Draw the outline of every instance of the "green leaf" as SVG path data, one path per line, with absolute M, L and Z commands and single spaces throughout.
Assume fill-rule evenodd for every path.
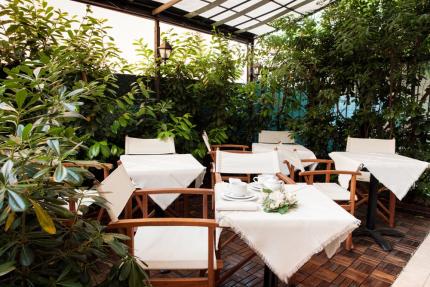
M 2 264 L 0 264 L 0 277 L 5 275 L 10 272 L 16 269 L 14 261 L 9 261 Z
M 50 139 L 46 141 L 48 142 L 47 143 L 50 148 L 58 155 L 60 155 L 60 147 L 59 140 L 57 139 Z
M 17 102 L 18 109 L 21 109 L 24 102 L 27 96 L 27 90 L 23 89 L 17 92 L 15 98 L 16 104 Z
M 52 219 L 49 215 L 36 201 L 32 201 L 35 212 L 40 225 L 41 226 L 43 230 L 50 234 L 55 234 L 56 232 L 56 228 L 54 223 Z
M 54 172 L 54 180 L 57 182 L 62 182 L 67 176 L 68 171 L 66 167 L 64 167 L 60 162 L 57 166 L 57 167 Z
M 23 130 L 22 133 L 21 137 L 23 141 L 27 140 L 28 139 L 31 132 L 32 128 L 33 127 L 31 123 L 30 123 L 26 125 Z
M 33 263 L 34 259 L 34 254 L 32 250 L 30 249 L 28 245 L 26 245 L 22 247 L 20 254 L 20 261 L 21 265 L 26 266 L 26 267 L 31 265 Z
M 36 179 L 42 176 L 43 176 L 48 173 L 51 169 L 51 167 L 47 167 L 45 168 L 40 170 L 36 173 L 33 175 L 33 179 Z
M 16 216 L 14 212 L 10 212 L 8 216 L 5 224 L 5 229 L 3 230 L 8 231 L 11 226 L 12 225 L 14 221 Z
M 19 194 L 11 190 L 8 190 L 8 196 L 9 194 L 8 201 L 9 205 L 14 212 L 22 212 L 26 210 L 28 205 L 28 201 L 23 197 Z

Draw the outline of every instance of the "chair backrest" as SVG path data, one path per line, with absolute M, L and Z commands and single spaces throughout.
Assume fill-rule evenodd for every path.
M 175 153 L 175 147 L 173 138 L 159 139 L 147 139 L 135 138 L 126 136 L 125 141 L 125 154 L 171 154 Z
M 294 139 L 292 133 L 288 131 L 276 131 L 262 130 L 259 134 L 258 142 L 263 143 L 280 143 L 278 142 L 285 143 L 294 143 Z
M 264 152 L 260 153 L 245 153 L 229 152 L 217 150 L 216 153 L 216 163 L 215 170 L 217 173 L 238 174 L 275 174 L 280 172 L 279 160 L 277 151 Z
M 119 216 L 124 209 L 128 201 L 132 195 L 135 189 L 134 185 L 122 164 L 105 179 L 101 183 L 97 188 L 99 194 L 107 200 L 107 205 L 106 209 L 112 221 L 117 221 Z
M 347 140 L 346 152 L 367 152 L 384 153 L 395 154 L 395 139 L 382 139 L 362 138 L 358 138 L 348 137 Z
M 203 131 L 202 136 L 203 140 L 208 151 L 209 152 L 211 152 L 211 146 L 209 140 L 209 138 L 206 132 L 207 131 Z

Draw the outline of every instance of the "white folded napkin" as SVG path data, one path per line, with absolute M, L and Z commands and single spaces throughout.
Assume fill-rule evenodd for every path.
M 253 201 L 227 200 L 223 199 L 222 195 L 226 192 L 228 192 L 229 183 L 222 182 L 217 184 L 215 189 L 216 197 L 216 202 L 215 206 L 217 211 L 258 211 L 260 207 L 258 201 Z
M 242 182 L 240 179 L 236 178 L 229 178 L 229 183 L 238 183 Z

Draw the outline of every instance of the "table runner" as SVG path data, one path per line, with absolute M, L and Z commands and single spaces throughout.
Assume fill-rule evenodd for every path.
M 122 155 L 120 159 L 130 177 L 138 188 L 163 188 L 174 187 L 183 188 L 188 187 L 195 179 L 197 188 L 202 183 L 206 168 L 202 165 L 190 154 L 165 154 L 163 155 Z M 164 210 L 180 195 L 178 194 L 164 194 L 160 195 L 149 195 L 158 206 Z
M 312 171 L 316 166 L 316 164 L 310 163 L 303 163 L 299 160 L 306 159 L 316 159 L 315 155 L 312 151 L 301 145 L 297 144 L 278 144 L 256 143 L 252 143 L 252 152 L 265 152 L 273 150 L 278 147 L 278 152 L 280 163 L 281 170 L 283 174 L 289 175 L 289 171 L 287 165 L 283 163 L 286 160 L 290 162 L 296 169 L 303 171 L 305 166 L 310 166 Z
M 257 211 L 216 211 L 216 218 L 221 227 L 230 227 L 253 249 L 282 281 L 287 282 L 289 278 L 315 254 L 324 249 L 328 257 L 333 256 L 343 240 L 359 225 L 360 221 L 347 212 L 333 201 L 312 186 L 306 185 L 286 185 L 287 191 L 297 190 L 298 207 L 283 215 L 276 213 L 267 213 L 261 210 Z M 221 196 L 228 186 L 225 182 L 215 185 L 216 203 L 223 200 Z
M 378 153 L 365 153 L 343 152 L 333 152 L 328 155 L 335 161 L 335 168 L 338 170 L 345 170 L 354 171 L 362 169 L 364 166 L 381 183 L 395 194 L 400 201 L 403 198 L 425 170 L 429 167 L 429 163 L 396 154 Z M 349 175 L 340 175 L 338 179 L 341 186 L 348 188 L 350 177 Z

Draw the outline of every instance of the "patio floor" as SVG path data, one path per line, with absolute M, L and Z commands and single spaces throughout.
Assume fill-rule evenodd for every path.
M 300 269 L 293 278 L 293 282 L 299 287 L 367 286 L 378 287 L 390 286 L 395 280 L 422 241 L 423 241 L 430 230 L 430 218 L 419 217 L 402 212 L 397 212 L 396 219 L 397 225 L 396 229 L 404 233 L 405 238 L 395 238 L 385 237 L 393 246 L 393 251 L 385 252 L 376 244 L 366 237 L 354 237 L 354 244 L 355 248 L 351 251 L 341 250 L 329 260 L 323 253 L 313 256 L 311 260 Z M 252 260 L 221 286 L 227 287 L 238 286 L 263 286 L 263 263 L 256 255 Z M 225 269 L 238 262 L 252 252 L 243 241 L 238 238 L 226 247 L 223 253 Z M 361 209 L 358 216 L 361 220 L 365 210 Z

